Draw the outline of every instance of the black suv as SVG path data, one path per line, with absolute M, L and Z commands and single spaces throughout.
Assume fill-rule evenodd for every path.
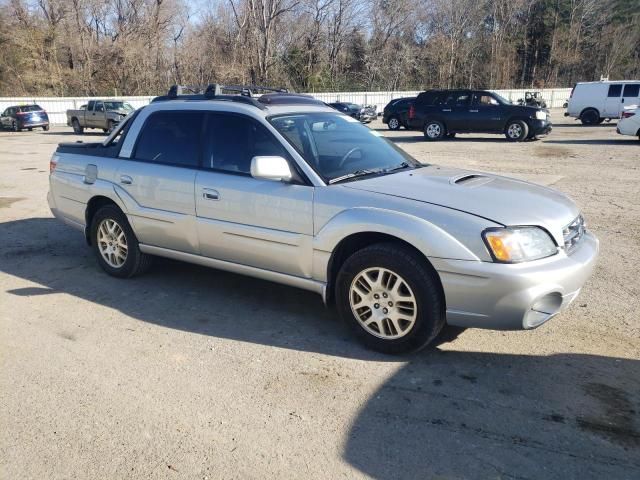
M 549 133 L 552 128 L 547 109 L 513 104 L 496 93 L 483 90 L 430 90 L 420 94 L 409 110 L 407 122 L 409 128 L 423 131 L 426 140 L 439 140 L 445 137 L 453 137 L 457 133 L 483 133 L 504 134 L 509 141 L 521 141 Z
M 49 130 L 49 119 L 47 113 L 39 106 L 34 104 L 32 105 L 10 106 L 4 110 L 0 116 L 0 127 L 3 129 L 10 129 L 14 131 L 20 131 L 23 129 L 31 130 L 36 127 L 41 127 L 44 131 Z
M 392 100 L 384 107 L 382 120 L 384 124 L 387 124 L 388 128 L 392 130 L 397 130 L 401 127 L 407 128 L 407 119 L 410 107 L 416 99 L 416 97 L 405 97 Z

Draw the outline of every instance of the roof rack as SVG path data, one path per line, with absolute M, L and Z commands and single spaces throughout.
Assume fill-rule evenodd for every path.
M 267 105 L 299 104 L 318 105 L 325 105 L 309 95 L 290 93 L 288 89 L 255 85 L 232 85 L 210 84 L 205 87 L 200 86 L 172 85 L 166 95 L 155 97 L 152 102 L 172 100 L 216 100 L 237 102 L 254 106 L 262 110 L 266 109 Z M 264 92 L 258 97 L 254 96 L 259 92 Z M 232 92 L 230 94 L 224 92 Z

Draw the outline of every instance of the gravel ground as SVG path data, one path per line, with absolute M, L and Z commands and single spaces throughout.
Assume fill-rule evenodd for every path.
M 161 259 L 147 275 L 126 282 L 109 277 L 99 269 L 81 235 L 53 219 L 46 204 L 49 158 L 57 143 L 79 139 L 63 127 L 46 132 L 0 133 L 0 479 L 173 478 L 179 479 L 286 478 L 398 478 L 637 479 L 640 468 L 640 271 L 640 141 L 617 135 L 612 124 L 584 128 L 554 112 L 554 133 L 540 141 L 509 145 L 502 137 L 469 135 L 437 143 L 425 143 L 417 132 L 388 132 L 382 123 L 372 124 L 422 161 L 508 174 L 560 189 L 576 199 L 601 243 L 601 257 L 594 275 L 569 311 L 531 332 L 447 331 L 433 348 L 412 356 L 392 358 L 366 351 L 353 342 L 347 330 L 314 294 L 236 275 Z

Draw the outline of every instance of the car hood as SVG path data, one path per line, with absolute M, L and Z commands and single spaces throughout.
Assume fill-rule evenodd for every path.
M 122 115 L 126 115 L 131 112 L 131 110 L 121 109 L 112 109 L 107 111 L 111 113 L 116 113 Z
M 491 174 L 436 166 L 427 166 L 418 169 L 399 172 L 394 174 L 370 178 L 343 184 L 348 188 L 405 198 L 442 206 L 469 213 L 503 225 L 535 225 L 545 227 L 551 232 L 560 230 L 578 216 L 579 210 L 573 201 L 563 194 L 555 190 L 523 181 Z

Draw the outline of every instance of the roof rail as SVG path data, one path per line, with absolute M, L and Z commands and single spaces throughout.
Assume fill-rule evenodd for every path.
M 290 104 L 324 105 L 325 104 L 309 95 L 290 93 L 288 89 L 256 85 L 232 85 L 210 84 L 205 87 L 200 86 L 172 85 L 166 95 L 155 97 L 152 102 L 172 100 L 216 100 L 237 102 L 255 106 L 263 111 L 267 105 Z M 266 92 L 257 98 L 253 96 L 258 92 Z M 232 92 L 231 95 L 224 92 Z

